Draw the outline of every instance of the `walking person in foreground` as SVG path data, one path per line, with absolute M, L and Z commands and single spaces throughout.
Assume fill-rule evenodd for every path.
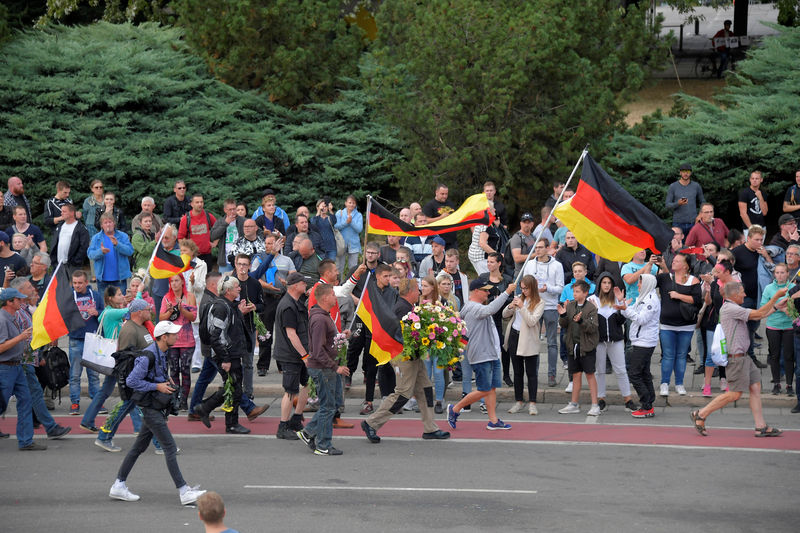
M 147 449 L 153 437 L 157 437 L 165 452 L 165 459 L 169 473 L 179 491 L 181 504 L 185 505 L 193 503 L 206 491 L 190 487 L 183 478 L 177 460 L 177 446 L 167 425 L 167 414 L 165 410 L 152 407 L 152 403 L 143 401 L 149 400 L 158 393 L 170 395 L 177 389 L 168 377 L 167 351 L 176 342 L 181 326 L 168 321 L 161 321 L 155 327 L 154 332 L 155 342 L 143 351 L 151 353 L 136 358 L 134 366 L 126 380 L 127 385 L 134 391 L 135 397 L 142 396 L 140 403 L 143 425 L 133 445 L 120 466 L 116 479 L 109 492 L 111 498 L 130 502 L 137 501 L 141 498 L 130 491 L 126 484 L 127 478 L 140 455 Z
M 755 437 L 778 437 L 782 431 L 767 424 L 764 420 L 761 397 L 761 374 L 752 359 L 746 355 L 750 342 L 747 322 L 765 318 L 777 310 L 775 303 L 786 295 L 787 290 L 785 287 L 778 290 L 764 305 L 757 309 L 743 307 L 745 293 L 743 285 L 738 282 L 728 282 L 724 288 L 725 300 L 720 310 L 720 321 L 727 342 L 728 362 L 726 369 L 729 391 L 719 395 L 703 408 L 691 412 L 690 416 L 698 433 L 707 436 L 705 421 L 710 414 L 732 402 L 739 400 L 743 392 L 750 391 L 749 403 L 755 423 Z
M 463 407 L 485 398 L 489 421 L 486 427 L 489 430 L 508 430 L 512 427 L 496 417 L 496 388 L 501 386 L 500 340 L 492 315 L 502 307 L 516 288 L 516 284 L 512 283 L 490 304 L 486 304 L 491 286 L 478 279 L 473 281 L 470 285 L 469 299 L 461 310 L 461 316 L 466 324 L 469 337 L 465 355 L 475 375 L 477 391 L 470 392 L 456 404 L 447 404 L 448 424 L 455 430 L 458 417 Z

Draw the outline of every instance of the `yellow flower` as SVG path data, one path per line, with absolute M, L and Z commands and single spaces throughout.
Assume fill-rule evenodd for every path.
M 446 345 L 441 341 L 436 341 L 436 348 L 441 349 Z
M 224 405 L 220 408 L 225 412 L 232 412 L 233 408 L 232 406 L 226 406 Z
M 427 338 L 423 338 L 421 341 L 421 342 L 424 346 L 428 346 L 430 344 L 430 340 Z

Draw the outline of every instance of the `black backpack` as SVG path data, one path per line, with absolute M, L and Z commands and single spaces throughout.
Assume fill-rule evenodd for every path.
M 129 349 L 126 349 L 115 352 L 112 356 L 115 360 L 115 365 L 112 375 L 115 376 L 121 400 L 130 400 L 134 392 L 126 383 L 127 378 L 134 367 L 135 359 L 143 355 L 148 357 L 148 371 L 152 369 L 154 365 L 154 354 L 148 350 Z
M 57 395 L 60 403 L 61 397 L 60 390 L 69 384 L 70 374 L 70 368 L 69 359 L 66 353 L 61 349 L 55 346 L 51 346 L 43 349 L 40 354 L 40 358 L 45 361 L 45 366 L 36 366 L 36 373 L 42 387 L 51 389 L 52 398 L 55 399 Z
M 505 248 L 502 253 L 503 255 L 504 271 L 513 277 L 516 266 L 513 256 L 509 238 L 505 243 Z M 521 243 L 520 254 L 527 255 L 530 249 L 526 242 L 526 237 L 520 232 L 517 233 L 521 236 Z

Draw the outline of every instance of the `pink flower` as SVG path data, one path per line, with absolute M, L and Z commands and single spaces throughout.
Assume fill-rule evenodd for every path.
M 429 334 L 428 337 L 430 340 L 434 340 L 436 336 L 433 332 Z
M 457 324 L 457 320 L 456 317 L 451 316 L 449 319 L 450 322 L 455 324 L 456 322 Z

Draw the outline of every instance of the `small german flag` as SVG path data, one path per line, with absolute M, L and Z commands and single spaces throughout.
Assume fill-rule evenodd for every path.
M 370 198 L 370 209 L 368 219 L 368 233 L 383 235 L 410 236 L 426 236 L 442 234 L 469 228 L 479 225 L 490 225 L 495 217 L 490 213 L 488 200 L 483 192 L 469 197 L 458 209 L 446 217 L 433 223 L 421 226 L 415 226 L 401 220 L 374 200 Z
M 573 197 L 557 206 L 553 211 L 553 215 L 562 221 L 565 225 L 586 248 L 600 257 L 615 261 L 629 261 L 636 252 L 648 248 L 657 253 L 667 250 L 674 234 L 660 218 L 635 199 L 619 185 L 587 154 L 584 159 L 581 180 Z
M 71 331 L 77 330 L 85 326 L 85 322 L 81 315 L 74 298 L 71 281 L 63 264 L 59 264 L 56 268 L 51 281 L 32 317 L 32 330 L 31 348 L 35 350 L 67 334 Z
M 370 331 L 372 336 L 372 340 L 369 351 L 372 356 L 376 359 L 379 365 L 385 364 L 402 352 L 403 348 L 402 332 L 400 322 L 388 307 L 383 304 L 374 278 L 370 277 L 367 281 L 356 314 Z
M 192 268 L 190 256 L 185 254 L 177 255 L 166 251 L 160 244 L 156 246 L 156 251 L 150 264 L 149 271 L 150 276 L 155 279 L 162 279 L 169 278 Z

